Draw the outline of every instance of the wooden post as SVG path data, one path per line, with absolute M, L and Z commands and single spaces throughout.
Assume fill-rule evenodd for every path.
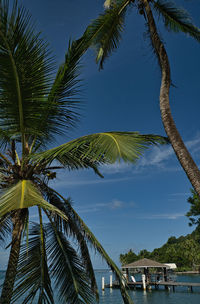
M 146 290 L 146 278 L 145 274 L 142 274 L 142 278 L 143 290 Z
M 110 287 L 111 289 L 113 285 L 112 282 L 112 275 L 110 275 Z
M 106 289 L 105 288 L 105 279 L 106 278 L 102 277 L 102 290 Z
M 129 280 L 129 270 L 130 269 L 126 268 L 126 277 L 127 283 Z
M 164 268 L 164 281 L 168 281 L 167 276 L 167 270 L 168 269 Z
M 164 270 L 164 281 L 167 282 L 167 272 L 166 267 L 162 270 Z M 165 285 L 165 289 L 168 290 L 169 290 L 168 286 Z

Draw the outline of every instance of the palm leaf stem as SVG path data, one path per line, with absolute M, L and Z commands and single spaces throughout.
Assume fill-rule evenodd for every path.
M 17 151 L 15 150 L 16 157 L 17 161 L 17 164 L 20 165 L 21 164 Z
M 132 0 L 127 0 L 121 8 L 118 13 L 118 15 L 120 15 L 126 7 L 131 1 Z
M 29 154 L 30 153 L 31 154 L 37 139 L 37 136 L 34 136 L 34 138 L 30 146 Z

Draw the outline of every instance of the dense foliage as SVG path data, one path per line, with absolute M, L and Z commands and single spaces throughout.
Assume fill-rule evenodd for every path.
M 171 236 L 168 240 L 162 247 L 154 249 L 151 253 L 145 249 L 136 254 L 130 249 L 126 254 L 120 254 L 120 261 L 122 265 L 130 263 L 143 258 L 147 258 L 163 263 L 176 263 L 178 270 L 183 270 L 181 271 L 193 269 L 195 265 L 200 265 L 200 226 L 198 226 L 195 231 L 190 234 L 176 238 L 175 236 Z
M 188 203 L 190 203 L 190 208 L 189 212 L 187 212 L 186 216 L 189 217 L 190 222 L 189 224 L 190 226 L 195 225 L 200 225 L 200 198 L 198 194 L 192 188 L 191 190 L 191 196 L 187 199 Z

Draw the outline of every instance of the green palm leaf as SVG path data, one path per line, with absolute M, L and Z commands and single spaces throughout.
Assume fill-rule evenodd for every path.
M 96 166 L 105 163 L 113 163 L 122 160 L 126 162 L 134 162 L 137 160 L 144 150 L 148 148 L 148 146 L 155 144 L 166 144 L 167 142 L 166 138 L 160 136 L 152 135 L 141 135 L 136 132 L 106 132 L 104 133 L 99 133 L 85 136 L 74 140 L 52 149 L 36 154 L 30 157 L 35 161 L 50 163 L 55 160 L 59 161 L 62 164 L 70 169 L 74 169 L 85 168 Z
M 5 192 L 0 198 L 0 217 L 2 217 L 9 212 L 15 210 L 27 208 L 38 205 L 39 206 L 45 209 L 50 210 L 57 213 L 62 217 L 63 216 L 67 221 L 67 217 L 59 210 L 55 207 L 44 200 L 44 199 L 32 182 L 28 180 L 24 180 L 20 181 Z
M 97 302 L 99 299 L 98 289 L 95 276 L 87 244 L 87 240 L 85 238 L 83 230 L 82 232 L 82 227 L 80 227 L 80 224 L 75 217 L 74 214 L 69 207 L 71 203 L 70 199 L 67 200 L 69 204 L 65 204 L 55 193 L 51 188 L 44 184 L 43 185 L 42 189 L 46 194 L 47 200 L 53 205 L 60 210 L 68 217 L 68 221 L 67 222 L 61 218 L 57 215 L 53 215 L 55 225 L 57 229 L 63 231 L 67 237 L 74 238 L 79 247 L 80 252 L 82 261 L 89 279 L 91 282 L 91 287 L 92 291 L 96 296 Z
M 193 25 L 192 20 L 190 16 L 187 11 L 186 12 L 183 8 L 177 7 L 175 3 L 171 1 L 159 0 L 156 1 L 154 0 L 153 3 L 156 12 L 163 17 L 164 22 L 166 27 L 170 30 L 176 32 L 181 32 L 181 31 L 187 34 L 188 34 L 197 40 L 200 41 L 200 29 Z
M 0 151 L 3 152 L 7 146 L 7 144 L 11 141 L 11 137 L 14 135 L 12 134 L 8 131 L 3 131 L 5 130 L 0 129 Z
M 6 242 L 7 238 L 8 234 L 9 236 L 12 230 L 12 225 L 11 214 L 8 214 L 0 218 L 0 245 L 2 245 Z
M 47 263 L 46 248 L 46 237 L 47 233 L 43 226 L 37 225 L 39 224 L 34 224 L 31 230 L 28 245 L 28 249 L 26 244 L 23 245 L 21 250 L 19 259 L 17 281 L 12 302 L 12 303 L 16 303 L 16 301 L 24 295 L 28 294 L 23 301 L 21 299 L 21 304 L 32 303 L 35 297 L 38 297 L 37 304 L 54 304 L 53 293 L 51 286 L 51 282 Z
M 130 297 L 125 287 L 126 283 L 123 275 L 119 269 L 106 252 L 102 246 L 81 218 L 72 207 L 70 201 L 65 199 L 64 197 L 54 190 L 50 188 L 49 188 L 52 193 L 61 198 L 64 204 L 66 205 L 65 210 L 68 210 L 67 214 L 71 213 L 71 217 L 77 224 L 80 230 L 84 236 L 85 240 L 89 241 L 89 242 L 94 249 L 98 251 L 98 252 L 101 256 L 106 262 L 114 273 L 119 281 L 120 285 L 120 288 L 124 303 L 127 304 L 133 304 L 133 302 Z M 64 211 L 62 206 L 62 210 L 64 213 Z
M 51 224 L 47 224 L 46 228 L 48 232 L 48 250 L 50 257 L 50 270 L 55 280 L 56 287 L 59 293 L 59 298 L 62 303 L 77 304 L 94 303 L 94 298 L 91 292 L 89 281 L 81 261 L 77 254 L 75 250 L 66 239 L 61 231 L 57 230 L 53 222 Z
M 49 58 L 46 48 L 46 43 L 42 42 L 38 33 L 35 33 L 32 25 L 30 16 L 23 7 L 17 8 L 17 1 L 14 1 L 13 7 L 11 13 L 9 10 L 9 4 L 7 0 L 2 0 L 0 6 L 0 89 L 0 126 L 2 130 L 10 132 L 24 141 L 25 134 L 41 135 L 43 132 L 39 127 L 42 115 L 45 111 L 45 101 L 44 96 L 47 94 L 49 85 L 49 74 L 52 69 L 52 65 Z
M 83 54 L 80 49 L 80 45 L 79 41 L 74 41 L 69 43 L 68 51 L 65 56 L 65 62 L 59 68 L 57 74 L 53 83 L 50 91 L 48 95 L 48 106 L 46 112 L 46 119 L 44 116 L 43 119 L 42 124 L 47 126 L 51 130 L 51 125 L 53 125 L 53 129 L 50 136 L 54 136 L 55 132 L 59 134 L 64 134 L 65 130 L 74 125 L 78 118 L 77 108 L 80 100 L 76 97 L 80 94 L 79 64 L 80 58 Z
M 110 9 L 108 9 L 90 24 L 86 30 L 83 36 L 86 44 L 95 48 L 97 52 L 96 60 L 99 64 L 100 69 L 102 69 L 106 58 L 117 48 L 121 39 L 121 33 L 123 32 L 125 15 L 127 6 L 133 2 L 130 0 L 119 0 L 113 3 Z

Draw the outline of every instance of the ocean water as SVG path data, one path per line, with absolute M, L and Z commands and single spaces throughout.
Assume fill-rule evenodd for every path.
M 151 291 L 134 290 L 130 290 L 129 292 L 135 304 L 200 304 L 200 287 L 193 288 L 193 292 L 188 291 L 186 287 L 176 287 L 175 292 L 171 291 L 173 290 L 167 291 L 162 287 L 158 290 L 156 290 L 152 287 Z M 101 281 L 103 276 L 105 279 L 105 283 L 108 284 L 111 273 L 107 270 L 95 270 L 97 281 L 99 288 L 100 300 L 100 304 L 123 304 L 123 301 L 121 297 L 119 289 L 115 289 L 105 288 L 104 292 L 101 289 Z M 174 275 L 173 279 L 180 282 L 200 282 L 200 275 Z M 0 286 L 3 281 L 4 272 L 0 271 Z M 14 303 L 17 304 L 21 304 L 21 301 Z M 57 301 L 56 304 L 60 304 Z M 32 303 L 36 304 L 36 302 Z

